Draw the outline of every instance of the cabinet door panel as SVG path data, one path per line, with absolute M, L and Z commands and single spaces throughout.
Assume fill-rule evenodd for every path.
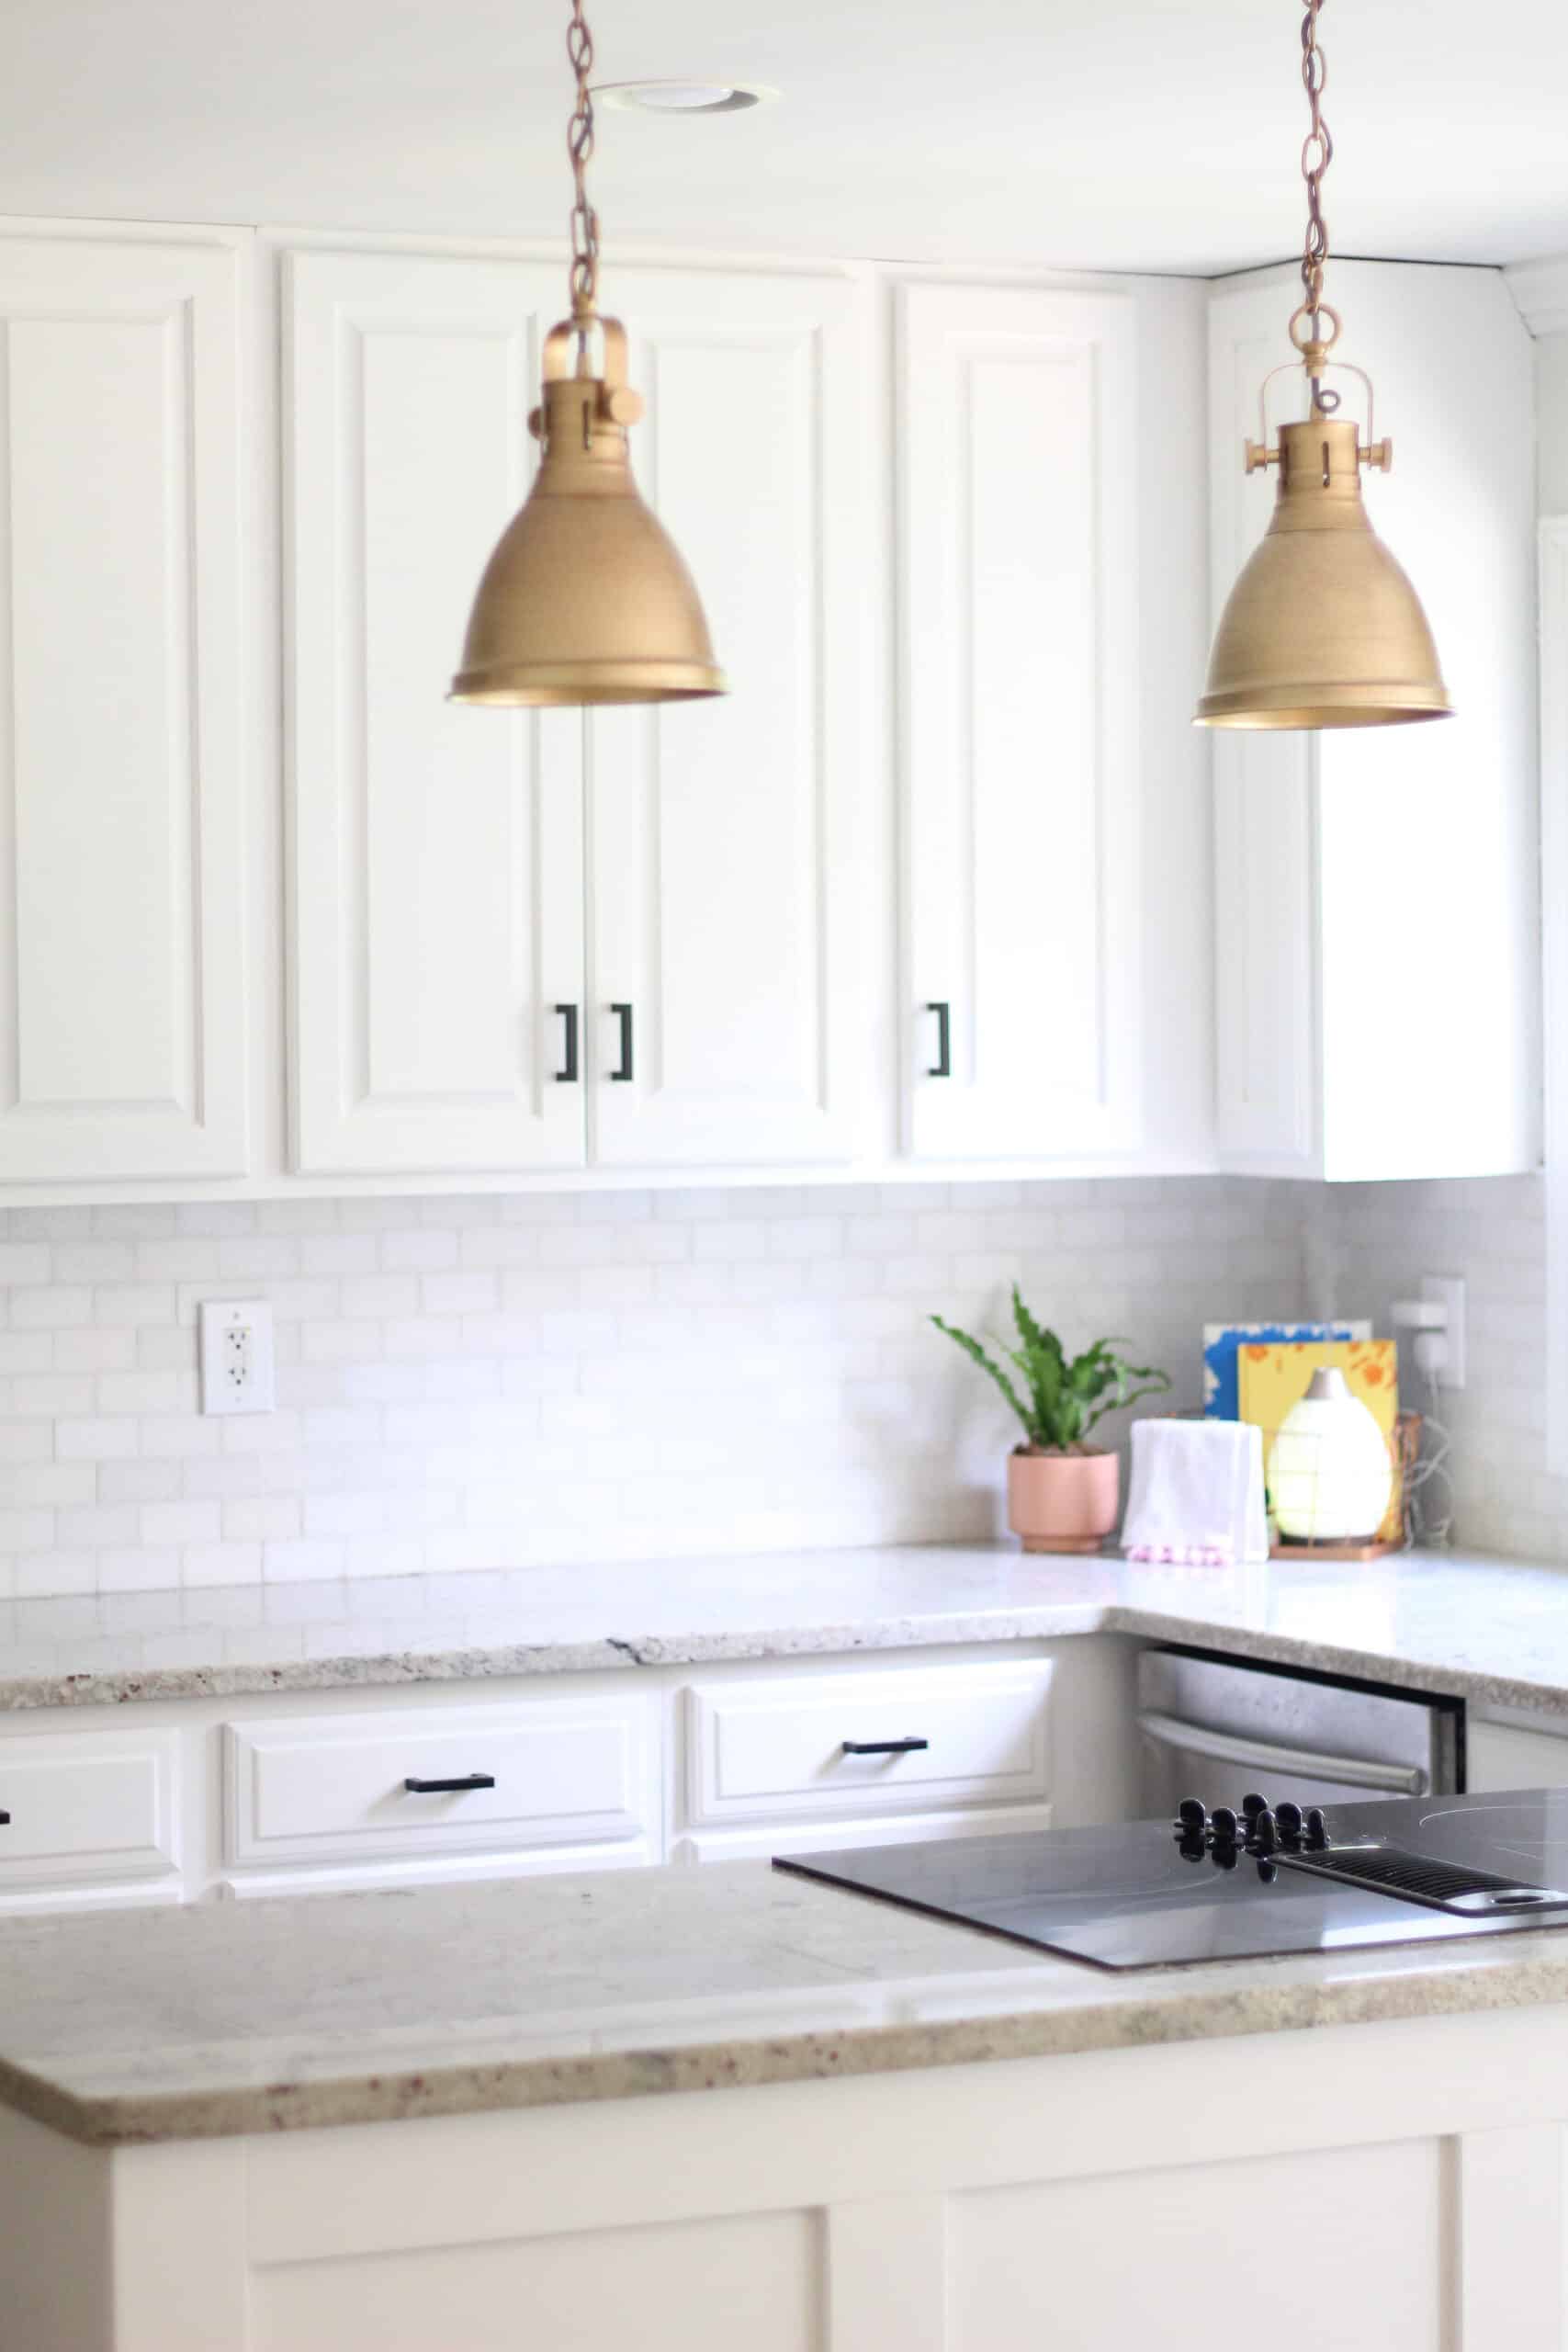
M 1140 1087 L 1134 322 L 1129 298 L 1003 288 L 911 285 L 899 289 L 903 759 L 908 868 L 910 1143 L 917 1155 L 946 1159 L 1039 1158 L 1128 1148 L 1136 1141 Z M 930 1005 L 950 1008 L 952 1074 L 934 1074 L 941 1036 Z
M 12 941 L 0 961 L 0 1182 L 240 1175 L 245 1167 L 241 729 L 236 251 L 226 245 L 0 239 L 0 928 Z
M 1294 731 L 1211 730 L 1215 826 L 1217 1126 L 1221 1157 L 1227 1167 L 1254 1172 L 1313 1173 L 1317 1170 L 1317 1080 L 1316 736 Z M 1277 493 L 1272 469 L 1247 476 L 1242 462 L 1243 442 L 1259 437 L 1258 387 L 1279 362 L 1281 339 L 1280 290 L 1244 285 L 1213 299 L 1210 324 L 1211 617 L 1216 625 L 1238 573 L 1267 528 Z M 1292 396 L 1278 383 L 1270 388 L 1277 403 Z
M 589 1028 L 592 1156 L 609 1165 L 830 1161 L 849 1152 L 846 1057 L 852 1044 L 855 806 L 863 780 L 858 607 L 865 596 L 863 289 L 849 277 L 686 274 L 649 269 L 616 277 L 649 419 L 631 437 L 639 484 L 671 530 L 697 580 L 731 695 L 701 705 L 595 712 L 589 727 L 592 1022 Z M 632 1007 L 633 1077 L 618 1082 L 621 1032 L 614 1003 Z
M 532 478 L 526 413 L 536 397 L 540 340 L 561 305 L 560 274 L 525 265 L 368 254 L 310 253 L 289 256 L 291 432 L 295 1159 L 303 1170 L 487 1170 L 577 1163 L 582 1157 L 582 1087 L 558 1082 L 563 1035 L 555 1006 L 581 999 L 581 729 L 574 712 L 510 713 L 446 703 L 469 602 L 486 557 Z

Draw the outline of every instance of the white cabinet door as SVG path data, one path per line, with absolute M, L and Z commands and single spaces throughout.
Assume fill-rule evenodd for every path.
M 1046 1159 L 1128 1148 L 1138 1141 L 1140 1074 L 1137 573 L 1134 325 L 1131 295 L 914 283 L 898 288 L 902 650 L 900 735 L 907 830 L 908 1144 L 920 1158 L 946 1159 Z
M 1280 735 L 1214 732 L 1221 1159 L 1233 1169 L 1352 1180 L 1472 1175 L 1533 1168 L 1539 1157 L 1539 1009 L 1531 342 L 1498 271 L 1350 262 L 1335 265 L 1331 295 L 1346 319 L 1341 350 L 1374 378 L 1377 435 L 1394 440 L 1394 470 L 1365 479 L 1368 517 L 1409 574 L 1428 615 L 1457 716 L 1438 724 Z M 1274 478 L 1242 477 L 1242 440 L 1258 435 L 1258 385 L 1288 352 L 1284 326 L 1300 291 L 1285 268 L 1215 291 L 1211 336 L 1213 578 L 1216 615 L 1274 504 Z M 1287 377 L 1271 388 L 1271 420 L 1302 414 L 1303 388 Z M 1365 394 L 1345 377 L 1346 413 L 1365 414 Z
M 1211 732 L 1215 820 L 1216 1126 L 1224 1165 L 1247 1173 L 1314 1173 L 1317 1149 L 1316 737 L 1301 731 L 1214 729 Z M 1276 497 L 1274 472 L 1244 473 L 1243 443 L 1259 436 L 1259 389 L 1283 355 L 1281 293 L 1245 282 L 1213 300 L 1210 319 L 1211 625 L 1216 625 L 1235 578 L 1267 527 Z M 1270 388 L 1276 405 L 1285 389 L 1283 380 Z
M 624 1165 L 825 1162 L 847 1157 L 856 1011 L 858 807 L 867 781 L 863 720 L 869 698 L 858 618 L 878 579 L 866 519 L 869 474 L 869 289 L 849 275 L 697 273 L 648 268 L 617 271 L 613 293 L 631 332 L 633 380 L 649 399 L 649 418 L 631 436 L 637 477 L 695 574 L 731 695 L 705 704 L 595 712 L 588 729 L 591 1151 L 597 1161 Z
M 564 299 L 559 269 L 432 255 L 308 252 L 288 256 L 286 377 L 289 427 L 294 1158 L 301 1171 L 468 1170 L 574 1165 L 583 1158 L 582 1085 L 562 1082 L 568 1004 L 578 1018 L 581 997 L 581 731 L 575 712 L 513 714 L 445 701 L 481 566 L 532 478 L 527 412 L 536 398 L 540 345 Z
M 1568 1787 L 1568 1725 L 1561 1732 L 1538 1731 L 1511 1724 L 1493 1724 L 1471 1718 L 1466 1728 L 1466 1792 L 1472 1793 Z
M 0 1738 L 0 1911 L 115 1899 L 123 1881 L 176 1881 L 180 1864 L 179 1804 L 179 1734 L 172 1728 L 146 1728 L 129 1719 L 112 1731 L 26 1734 Z
M 239 1175 L 246 1169 L 242 820 L 237 253 L 231 243 L 0 237 L 0 1182 Z
M 480 1850 L 636 1847 L 646 1855 L 659 1836 L 657 1758 L 653 1715 L 643 1692 L 611 1698 L 531 1699 L 497 1706 L 362 1710 L 345 1714 L 233 1723 L 227 1727 L 225 1859 L 239 1865 L 314 1862 L 407 1862 L 435 1855 Z

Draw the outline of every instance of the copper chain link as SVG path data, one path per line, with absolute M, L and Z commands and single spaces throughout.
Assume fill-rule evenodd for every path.
M 1323 0 L 1308 0 L 1302 28 L 1302 75 L 1310 108 L 1310 129 L 1302 149 L 1302 168 L 1308 197 L 1308 220 L 1301 272 L 1307 305 L 1314 319 L 1321 306 L 1324 266 L 1328 256 L 1328 234 L 1321 206 L 1321 182 L 1333 156 L 1333 141 L 1321 110 L 1321 98 L 1326 81 L 1326 62 L 1317 42 L 1317 20 Z
M 594 116 L 590 83 L 594 56 L 592 36 L 582 11 L 581 0 L 572 0 L 572 16 L 567 38 L 567 51 L 577 82 L 576 104 L 569 126 L 568 146 L 575 182 L 575 198 L 570 217 L 571 257 L 570 279 L 573 314 L 580 321 L 593 317 L 596 306 L 599 246 L 599 217 L 587 197 L 585 173 L 594 149 Z

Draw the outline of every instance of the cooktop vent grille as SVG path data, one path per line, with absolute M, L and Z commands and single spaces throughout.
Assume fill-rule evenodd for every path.
M 1420 1855 L 1393 1847 L 1346 1847 L 1276 1857 L 1290 1867 L 1369 1887 L 1393 1896 L 1472 1917 L 1479 1913 L 1568 1906 L 1568 1893 Z

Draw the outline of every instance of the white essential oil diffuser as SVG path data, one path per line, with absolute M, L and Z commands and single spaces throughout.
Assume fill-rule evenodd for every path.
M 1371 1537 L 1382 1524 L 1390 1501 L 1393 1470 L 1389 1443 L 1368 1408 L 1351 1393 L 1340 1369 L 1329 1367 L 1316 1370 L 1306 1393 L 1285 1416 L 1268 1460 L 1268 1487 L 1276 1523 L 1281 1537 L 1300 1542 L 1339 1542 Z

